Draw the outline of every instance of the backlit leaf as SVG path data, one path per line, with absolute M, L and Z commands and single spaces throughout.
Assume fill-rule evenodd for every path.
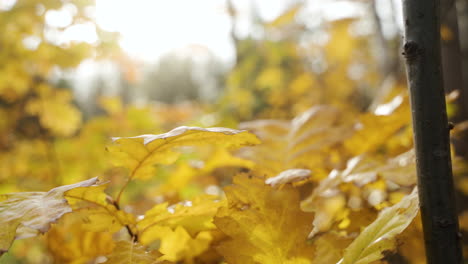
M 270 178 L 265 181 L 265 183 L 274 187 L 288 183 L 292 183 L 302 181 L 306 179 L 310 176 L 311 172 L 310 170 L 304 169 L 291 169 L 284 171 L 277 175 L 277 176 Z
M 223 128 L 211 128 L 187 127 L 183 126 L 172 130 L 166 133 L 158 135 L 144 135 L 135 137 L 123 138 L 114 138 L 115 145 L 107 147 L 109 151 L 114 154 L 114 164 L 128 168 L 131 173 L 130 178 L 147 179 L 154 175 L 154 164 L 171 164 L 179 157 L 178 153 L 174 151 L 174 147 L 189 146 L 196 146 L 203 145 L 207 146 L 214 145 L 226 148 L 237 148 L 243 146 L 258 144 L 260 143 L 256 136 L 246 131 Z
M 339 264 L 366 264 L 380 259 L 384 256 L 381 254 L 385 251 L 394 249 L 395 245 L 395 236 L 401 233 L 413 220 L 417 214 L 419 209 L 418 204 L 418 198 L 416 188 L 412 193 L 404 198 L 398 203 L 391 207 L 387 208 L 382 211 L 374 222 L 364 229 L 361 233 L 349 246 L 345 251 L 343 258 L 339 262 Z
M 210 196 L 206 195 L 197 197 L 192 201 L 175 205 L 168 208 L 168 204 L 164 203 L 154 206 L 151 210 L 147 211 L 144 218 L 138 222 L 137 226 L 140 234 L 140 240 L 143 244 L 147 244 L 157 239 L 160 239 L 164 237 L 160 231 L 167 232 L 160 227 L 168 227 L 172 229 L 176 229 L 176 227 L 183 227 L 190 235 L 195 236 L 198 232 L 214 229 L 213 218 L 219 207 L 225 203 L 220 201 L 219 202 L 217 196 Z

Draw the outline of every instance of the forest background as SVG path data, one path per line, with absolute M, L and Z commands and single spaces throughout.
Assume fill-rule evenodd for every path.
M 371 263 L 425 263 L 424 248 L 415 192 L 416 179 L 406 78 L 401 56 L 402 19 L 399 1 L 332 0 L 310 1 L 284 1 L 273 15 L 264 10 L 267 1 L 220 1 L 215 11 L 226 16 L 229 26 L 225 32 L 231 56 L 196 42 L 173 50 L 159 51 L 155 60 L 131 53 L 122 32 L 110 32 L 98 17 L 99 1 L 77 0 L 4 0 L 0 4 L 0 226 L 0 263 Z M 462 236 L 468 231 L 468 212 L 465 204 L 468 188 L 466 157 L 468 104 L 466 94 L 468 75 L 468 1 L 443 1 L 441 35 L 448 113 L 455 126 L 451 133 L 455 181 Z M 174 35 L 191 35 L 184 25 L 192 22 L 180 17 L 161 27 L 150 25 L 130 30 L 145 32 L 148 41 L 164 42 L 158 31 L 164 28 Z M 123 16 L 119 20 L 138 20 L 138 2 L 111 1 L 105 7 Z M 209 32 L 213 21 L 206 20 L 204 30 Z M 120 4 L 132 16 L 118 13 Z M 206 18 L 195 14 L 193 23 Z

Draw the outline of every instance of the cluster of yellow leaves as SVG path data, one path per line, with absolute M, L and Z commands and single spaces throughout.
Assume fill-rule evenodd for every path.
M 369 263 L 360 259 L 378 260 L 384 250 L 393 249 L 393 238 L 403 231 L 411 222 L 417 212 L 416 194 L 408 196 L 392 207 L 385 209 L 374 222 L 370 225 L 347 247 L 353 239 L 353 233 L 334 233 L 308 241 L 311 232 L 323 213 L 330 214 L 330 208 L 339 208 L 330 204 L 320 208 L 322 201 L 329 201 L 328 197 L 324 198 L 309 198 L 309 207 L 312 203 L 315 214 L 302 211 L 299 186 L 308 180 L 310 171 L 303 169 L 288 170 L 268 179 L 257 175 L 255 166 L 250 173 L 243 173 L 234 178 L 233 186 L 224 187 L 226 198 L 219 196 L 201 196 L 171 206 L 167 203 L 159 203 L 140 217 L 120 209 L 119 200 L 114 200 L 105 193 L 108 184 L 96 184 L 96 179 L 69 186 L 60 187 L 47 192 L 45 196 L 52 194 L 61 196 L 59 212 L 50 211 L 55 217 L 32 214 L 14 221 L 6 217 L 0 217 L 13 231 L 20 225 L 44 232 L 49 225 L 68 212 L 48 234 L 47 241 L 49 249 L 56 259 L 66 263 L 81 263 L 102 257 L 112 264 L 127 258 L 129 263 L 176 262 L 194 263 L 203 259 L 223 259 L 229 263 L 309 263 L 318 258 L 317 254 L 338 240 L 342 246 L 330 251 L 326 258 L 331 259 L 343 258 L 344 263 Z M 259 143 L 258 138 L 249 132 L 223 128 L 179 127 L 165 134 L 114 139 L 114 144 L 108 148 L 117 164 L 131 170 L 127 182 L 135 178 L 149 178 L 155 175 L 155 165 L 175 162 L 181 147 L 201 145 L 217 145 L 223 149 L 236 148 Z M 351 182 L 364 185 L 375 180 L 369 173 L 386 175 L 391 169 L 387 167 L 375 169 L 361 177 L 356 169 L 358 162 L 350 161 L 351 167 L 337 177 L 329 177 L 321 182 L 312 195 L 316 197 L 330 193 L 330 189 Z M 14 199 L 8 198 L 3 211 L 11 213 L 13 207 L 22 204 Z M 5 233 L 2 243 L 8 245 L 15 239 L 15 232 L 10 230 Z M 33 225 L 26 221 L 37 221 L 44 217 L 40 227 Z M 341 200 L 345 201 L 346 190 L 340 190 Z M 72 225 L 73 232 L 69 231 Z M 322 228 L 321 232 L 328 231 Z
M 72 97 L 70 91 L 66 90 L 53 89 L 46 85 L 42 84 L 37 87 L 37 91 L 38 95 L 36 99 L 29 100 L 25 107 L 27 113 L 33 116 L 38 116 L 41 126 L 51 131 L 52 134 L 58 136 L 69 136 L 76 132 L 81 125 L 81 114 L 77 108 L 70 104 Z
M 391 155 L 399 154 L 411 148 L 412 144 L 409 128 L 409 105 L 405 97 L 399 94 L 399 103 L 387 108 L 387 114 L 383 115 L 369 112 L 361 114 L 347 112 L 342 109 L 326 105 L 315 106 L 301 114 L 289 122 L 277 120 L 263 120 L 241 123 L 240 127 L 254 132 L 263 141 L 262 145 L 249 152 L 245 151 L 244 155 L 262 165 L 265 170 L 261 172 L 271 177 L 286 169 L 305 168 L 312 171 L 312 178 L 317 181 L 325 178 L 330 171 L 337 168 L 345 168 L 347 160 L 358 155 L 365 154 L 387 157 Z
M 201 109 L 172 106 L 140 107 L 124 106 L 118 98 L 101 98 L 99 104 L 107 115 L 95 117 L 83 124 L 68 90 L 55 88 L 48 80 L 53 67 L 65 68 L 75 66 L 90 53 L 88 44 L 72 43 L 67 46 L 57 46 L 43 40 L 34 52 L 19 44 L 25 36 L 42 36 L 35 25 L 43 24 L 44 12 L 37 14 L 37 0 L 20 0 L 9 12 L 0 12 L 1 45 L 0 60 L 8 62 L 0 67 L 0 110 L 0 192 L 37 187 L 47 189 L 51 185 L 73 184 L 52 189 L 48 192 L 18 193 L 0 196 L 0 253 L 6 255 L 14 240 L 46 232 L 45 242 L 50 258 L 59 263 L 285 263 L 293 264 L 320 263 L 382 263 L 389 252 L 397 250 L 402 257 L 414 264 L 422 259 L 419 221 L 413 221 L 418 211 L 415 184 L 414 158 L 410 133 L 408 101 L 400 86 L 364 112 L 357 111 L 367 104 L 356 101 L 366 86 L 375 86 L 378 73 L 372 67 L 360 72 L 358 78 L 349 72 L 374 61 L 366 50 L 369 40 L 352 34 L 354 19 L 337 20 L 329 24 L 328 42 L 299 45 L 294 36 L 303 27 L 294 20 L 303 6 L 298 4 L 264 27 L 280 39 L 242 40 L 237 45 L 239 61 L 227 80 L 229 90 L 222 106 L 240 120 L 256 117 L 283 118 L 279 120 L 260 120 L 243 123 L 240 130 L 221 128 L 179 127 L 164 134 L 133 136 L 148 132 L 157 133 L 189 121 Z M 49 0 L 41 3 L 46 10 L 61 8 L 63 1 Z M 76 19 L 84 19 L 85 1 L 75 1 L 78 11 Z M 314 57 L 315 70 L 311 70 L 303 62 L 306 56 Z M 106 149 L 102 146 L 116 133 L 121 134 Z M 107 182 L 98 184 L 96 179 L 81 181 L 98 175 Z M 107 158 L 117 167 L 108 169 Z
M 144 218 L 137 224 L 140 242 L 145 245 L 148 245 L 156 240 L 160 241 L 160 251 L 163 256 L 159 259 L 167 260 L 175 262 L 183 260 L 188 262 L 192 262 L 194 257 L 208 249 L 215 236 L 213 233 L 215 227 L 212 220 L 218 209 L 224 202 L 218 201 L 219 197 L 209 196 L 200 196 L 185 204 L 178 204 L 169 208 L 167 203 L 159 204 L 146 212 Z

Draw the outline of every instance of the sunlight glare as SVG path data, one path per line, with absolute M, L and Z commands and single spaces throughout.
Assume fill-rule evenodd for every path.
M 169 1 L 151 0 L 96 0 L 96 23 L 105 30 L 121 33 L 120 45 L 127 53 L 138 58 L 146 60 L 155 60 L 163 54 L 173 50 L 191 45 L 201 45 L 207 47 L 224 60 L 233 56 L 233 48 L 229 38 L 230 26 L 230 19 L 224 8 L 224 1 L 214 0 L 173 0 Z

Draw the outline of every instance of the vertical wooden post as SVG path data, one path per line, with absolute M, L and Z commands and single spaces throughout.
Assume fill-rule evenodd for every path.
M 419 196 L 426 251 L 427 263 L 432 264 L 457 264 L 462 263 L 462 257 L 455 203 L 451 163 L 449 139 L 449 127 L 447 117 L 442 74 L 440 42 L 440 0 L 403 0 L 403 13 L 405 29 L 405 41 L 402 54 L 406 57 L 407 73 L 410 93 L 418 180 Z

